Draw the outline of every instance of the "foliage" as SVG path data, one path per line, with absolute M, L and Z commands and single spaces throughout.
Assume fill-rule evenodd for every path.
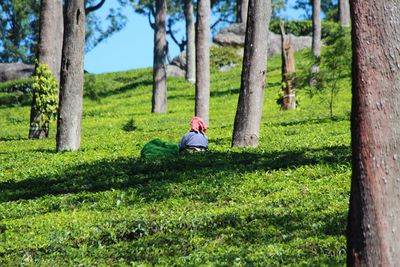
M 338 19 L 338 0 L 321 0 L 321 9 L 322 13 L 325 15 L 325 20 L 336 21 L 337 23 Z M 296 0 L 296 4 L 295 4 L 294 8 L 298 9 L 302 9 L 306 11 L 306 15 L 305 19 L 311 19 L 312 17 L 312 0 Z
M 310 98 L 318 97 L 322 103 L 326 103 L 329 109 L 330 117 L 334 119 L 334 105 L 337 100 L 340 90 L 350 87 L 345 85 L 351 84 L 351 58 L 352 54 L 350 29 L 341 27 L 337 27 L 326 40 L 327 46 L 322 49 L 321 57 L 318 63 L 319 65 L 319 72 L 315 74 L 310 73 L 311 66 L 317 62 L 314 60 L 310 54 L 304 61 L 300 71 L 296 73 L 296 83 L 305 88 Z M 317 83 L 313 86 L 308 86 L 312 77 Z
M 51 71 L 46 64 L 42 64 L 38 63 L 33 78 L 33 102 L 32 104 L 36 114 L 34 121 L 35 126 L 42 130 L 49 129 L 50 120 L 56 117 L 58 108 L 58 84 Z
M 39 32 L 40 0 L 2 0 L 0 3 L 0 63 L 18 62 L 33 63 L 36 56 L 37 46 Z M 110 9 L 106 17 L 102 18 L 98 16 L 93 12 L 86 17 L 86 42 L 85 51 L 88 52 L 101 42 L 109 37 L 114 33 L 120 30 L 125 26 L 127 19 L 122 13 L 122 8 L 125 5 L 124 0 L 117 0 L 120 6 L 116 9 Z M 85 1 L 87 7 L 98 2 L 94 0 Z
M 18 79 L 2 82 L 0 84 L 0 92 L 6 92 L 10 93 L 19 91 L 22 92 L 30 92 L 32 89 L 32 85 L 33 79 L 31 78 L 21 78 L 23 79 Z
M 35 57 L 37 41 L 38 41 L 38 36 L 39 20 L 37 14 L 39 14 L 40 6 L 40 0 L 2 0 L 0 3 L 0 63 L 7 62 L 24 62 L 28 63 L 33 61 Z
M 210 64 L 211 70 L 215 71 L 220 69 L 220 67 L 228 65 L 237 66 L 241 64 L 242 62 L 242 58 L 239 54 L 239 52 L 236 48 L 232 47 L 228 47 L 212 46 L 210 50 Z
M 125 124 L 124 125 L 122 129 L 125 131 L 130 132 L 135 131 L 137 128 L 137 126 L 134 119 L 133 118 L 131 119 Z
M 3 82 L 0 83 L 0 106 L 11 106 L 30 105 L 32 98 L 32 86 L 33 78 L 25 78 L 23 79 L 19 79 Z
M 274 104 L 275 95 L 281 90 L 281 68 L 280 55 L 269 59 L 260 141 L 260 147 L 253 149 L 231 149 L 230 144 L 240 84 L 240 67 L 224 72 L 211 72 L 210 127 L 208 131 L 209 153 L 186 155 L 164 160 L 145 160 L 138 158 L 143 145 L 154 138 L 177 143 L 188 129 L 188 123 L 193 114 L 194 86 L 181 78 L 168 78 L 168 113 L 160 115 L 151 114 L 152 70 L 146 69 L 96 75 L 93 83 L 102 85 L 98 92 L 100 103 L 85 96 L 82 126 L 82 149 L 76 152 L 56 153 L 54 140 L 27 140 L 25 128 L 29 121 L 29 107 L 1 107 L 0 113 L 0 266 L 258 266 L 343 266 L 346 261 L 346 242 L 345 238 L 351 170 L 349 118 L 351 96 L 349 90 L 339 90 L 337 120 L 333 121 L 326 115 L 326 109 L 306 98 L 304 89 L 297 92 L 303 98 L 301 111 L 283 112 Z M 131 133 L 120 128 L 133 117 L 138 128 Z M 297 53 L 296 62 L 302 62 L 305 53 Z M 51 127 L 50 137 L 55 135 L 55 127 Z
M 287 34 L 292 34 L 298 36 L 312 36 L 312 20 L 290 20 L 285 22 L 285 30 Z M 321 37 L 324 39 L 328 37 L 334 33 L 340 25 L 338 23 L 331 21 L 323 21 L 321 27 Z M 270 25 L 270 31 L 275 33 L 280 34 L 280 20 L 274 19 L 276 20 L 271 20 Z

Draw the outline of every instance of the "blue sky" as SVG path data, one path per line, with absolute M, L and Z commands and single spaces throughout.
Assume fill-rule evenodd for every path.
M 128 19 L 128 23 L 124 29 L 116 33 L 106 40 L 101 43 L 85 55 L 85 70 L 91 73 L 100 73 L 120 71 L 140 68 L 151 67 L 153 59 L 153 31 L 150 27 L 146 16 L 140 15 L 134 12 L 133 8 L 127 7 L 124 11 Z M 292 7 L 294 0 L 289 0 L 288 9 L 281 15 L 285 18 L 292 19 L 298 19 L 303 15 L 304 11 L 294 10 Z M 109 8 L 113 7 L 117 7 L 117 0 L 107 0 L 103 7 L 95 14 L 101 17 L 105 17 Z M 171 58 L 180 53 L 179 52 L 178 46 L 168 39 Z M 181 31 L 176 35 L 180 41 L 184 33 L 184 25 L 183 21 L 176 27 Z

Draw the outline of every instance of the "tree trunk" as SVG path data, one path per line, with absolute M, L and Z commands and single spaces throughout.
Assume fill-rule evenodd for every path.
M 349 27 L 350 25 L 350 13 L 349 0 L 339 0 L 339 20 L 340 24 L 344 27 Z
M 312 25 L 313 29 L 312 42 L 312 53 L 314 57 L 318 58 L 320 57 L 321 43 L 321 25 L 320 14 L 321 4 L 320 0 L 313 0 L 312 11 Z
M 64 33 L 61 68 L 60 83 L 59 106 L 57 125 L 57 151 L 77 150 L 80 146 L 80 139 L 82 112 L 83 107 L 84 57 L 85 27 L 85 9 L 84 0 L 67 0 L 65 3 L 64 26 Z
M 398 266 L 400 255 L 400 148 L 400 81 L 399 77 L 400 65 L 400 44 L 398 40 L 400 35 L 400 2 L 392 0 L 352 0 L 351 5 L 351 11 L 353 31 L 353 80 L 352 129 L 353 168 L 348 225 L 348 266 Z
M 196 35 L 196 86 L 195 109 L 195 115 L 201 117 L 206 124 L 209 125 L 209 110 L 210 88 L 210 54 L 209 50 L 210 46 L 210 39 L 211 35 L 210 30 L 210 0 L 198 0 L 197 12 Z
M 52 72 L 58 83 L 60 82 L 60 72 L 62 51 L 63 35 L 63 8 L 61 0 L 41 0 L 40 21 L 40 27 L 38 48 L 37 57 L 40 64 L 47 64 L 49 68 Z M 29 138 L 36 139 L 48 137 L 48 128 L 45 133 L 41 133 L 42 129 L 35 129 L 34 126 L 36 124 L 35 119 L 37 115 L 38 115 L 34 105 L 36 99 L 33 99 L 31 108 Z
M 292 110 L 296 109 L 296 104 L 294 82 L 294 78 L 293 76 L 295 72 L 295 51 L 293 43 L 290 37 L 285 35 L 284 23 L 282 20 L 280 26 L 281 30 L 282 50 L 282 88 L 284 93 L 283 98 L 281 105 L 281 109 L 286 110 Z
M 236 3 L 236 22 L 239 23 L 246 23 L 247 19 L 248 10 L 249 0 L 237 0 Z
M 166 73 L 165 58 L 167 53 L 166 32 L 166 19 L 167 7 L 166 0 L 156 0 L 156 15 L 155 20 L 154 43 L 153 72 L 153 85 L 152 108 L 152 113 L 167 113 L 167 96 Z
M 241 86 L 240 90 L 237 110 L 235 119 L 233 135 L 232 146 L 245 147 L 257 147 L 259 139 L 259 132 L 261 121 L 266 69 L 267 52 L 268 29 L 271 12 L 271 0 L 250 0 L 249 5 L 249 10 L 246 31 L 243 66 L 242 71 Z
M 195 44 L 195 31 L 194 16 L 193 5 L 192 0 L 185 0 L 184 6 L 184 10 L 186 23 L 186 38 L 187 42 L 186 55 L 186 78 L 189 82 L 194 83 L 196 79 L 196 73 L 195 71 L 196 67 Z
M 311 67 L 311 76 L 310 85 L 312 86 L 316 86 L 318 82 L 315 76 L 315 74 L 319 73 L 319 66 L 321 50 L 321 22 L 320 18 L 321 2 L 320 0 L 313 0 L 312 9 L 312 26 L 313 30 L 312 41 L 312 52 L 314 59 L 314 63 Z

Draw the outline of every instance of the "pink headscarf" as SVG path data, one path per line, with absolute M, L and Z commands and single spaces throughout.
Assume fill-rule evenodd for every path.
M 200 132 L 204 134 L 206 133 L 207 129 L 206 125 L 202 119 L 200 117 L 196 116 L 194 117 L 193 117 L 190 123 L 191 129 L 192 130 L 195 132 Z

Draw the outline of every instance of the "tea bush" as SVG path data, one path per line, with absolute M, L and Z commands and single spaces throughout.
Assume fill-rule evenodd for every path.
M 84 98 L 81 150 L 75 152 L 55 153 L 55 127 L 51 127 L 49 140 L 28 140 L 25 133 L 29 120 L 29 107 L 1 107 L 0 115 L 0 265 L 45 266 L 196 266 L 200 265 L 229 266 L 336 266 L 345 264 L 345 233 L 351 172 L 349 119 L 350 103 L 350 85 L 344 82 L 338 96 L 334 121 L 326 113 L 326 108 L 308 98 L 304 89 L 296 91 L 302 98 L 301 110 L 282 112 L 275 103 L 275 97 L 281 89 L 280 60 L 278 56 L 269 60 L 268 71 L 259 147 L 246 149 L 230 148 L 231 137 L 240 84 L 240 66 L 226 72 L 215 71 L 211 75 L 211 90 L 209 140 L 209 152 L 159 160 L 145 160 L 138 157 L 145 142 L 155 138 L 177 143 L 188 129 L 194 106 L 194 86 L 180 78 L 168 78 L 168 114 L 151 114 L 152 75 L 150 69 L 96 75 L 91 84 L 100 101 Z M 136 129 L 131 131 L 122 130 L 133 117 Z M 301 62 L 303 55 L 299 52 L 297 62 Z

